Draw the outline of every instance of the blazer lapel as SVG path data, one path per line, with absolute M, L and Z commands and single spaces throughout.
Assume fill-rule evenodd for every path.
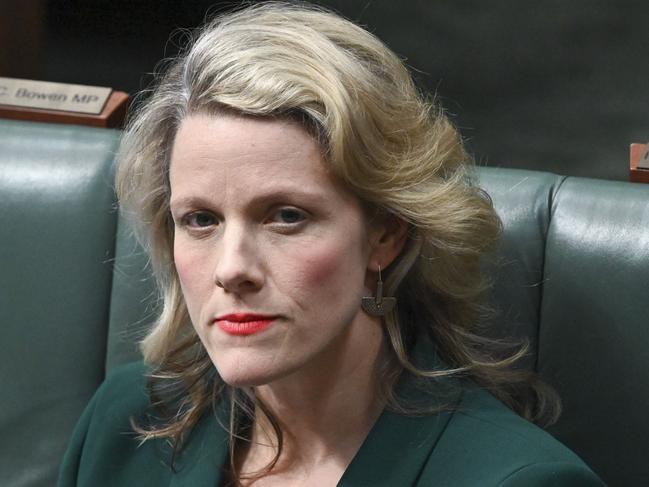
M 399 485 L 408 486 L 415 485 L 419 476 L 436 445 L 453 413 L 451 409 L 440 413 L 426 416 L 407 416 L 385 410 L 382 414 L 344 474 L 339 483 L 339 487 L 357 487 L 370 485 L 374 487 Z
M 406 404 L 420 409 L 439 408 L 440 412 L 416 416 L 400 414 L 386 409 L 379 418 L 339 482 L 338 487 L 383 486 L 411 486 L 415 485 L 427 461 L 435 448 L 463 394 L 456 381 L 452 379 L 434 380 L 413 378 L 410 374 L 404 373 L 396 388 L 397 396 Z M 447 368 L 437 355 L 432 341 L 425 336 L 419 335 L 412 353 L 412 361 L 418 367 L 425 370 L 439 370 Z

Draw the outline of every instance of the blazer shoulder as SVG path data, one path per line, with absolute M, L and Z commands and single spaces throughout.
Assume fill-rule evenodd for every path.
M 113 418 L 117 421 L 129 416 L 136 416 L 143 413 L 149 406 L 149 394 L 147 388 L 147 379 L 148 367 L 140 361 L 119 366 L 108 373 L 104 381 L 95 394 L 95 415 L 101 416 L 105 420 Z
M 437 485 L 461 486 L 478 485 L 490 486 L 539 485 L 557 485 L 600 486 L 604 485 L 577 455 L 548 433 L 515 413 L 485 390 L 471 386 L 465 391 L 428 461 L 422 478 L 435 479 Z M 528 484 L 519 480 L 527 477 L 542 479 Z M 583 478 L 585 483 L 570 483 L 570 478 Z M 425 481 L 420 485 L 428 485 Z
M 579 465 L 574 463 L 556 462 L 543 462 L 524 466 L 507 476 L 497 487 L 605 487 L 605 485 L 592 471 L 583 465 Z
M 122 482 L 122 475 L 147 470 L 151 476 L 156 468 L 160 457 L 157 453 L 157 442 L 148 442 L 143 446 L 134 431 L 132 421 L 138 421 L 144 414 L 149 406 L 149 398 L 146 386 L 146 375 L 147 369 L 140 361 L 115 368 L 110 372 L 87 406 L 74 431 L 61 466 L 58 486 L 91 486 L 127 485 Z
M 581 459 L 574 453 L 550 434 L 517 414 L 488 392 L 477 387 L 466 391 L 452 421 L 452 429 L 462 432 L 470 429 L 477 433 L 472 436 L 476 446 L 498 447 L 502 451 L 521 458 L 527 458 L 531 461 L 542 461 L 572 463 L 583 465 Z

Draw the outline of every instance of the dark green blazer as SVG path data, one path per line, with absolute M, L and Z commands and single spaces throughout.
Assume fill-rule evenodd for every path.
M 386 410 L 381 415 L 340 481 L 338 486 L 435 486 L 470 487 L 511 486 L 532 487 L 541 486 L 592 487 L 604 485 L 577 456 L 548 434 L 517 415 L 484 390 L 474 387 L 456 393 L 455 408 L 442 413 L 420 417 L 404 416 Z M 60 471 L 59 486 L 120 487 L 130 486 L 213 487 L 220 485 L 223 467 L 228 457 L 228 436 L 213 413 L 205 414 L 186 440 L 186 447 L 176 461 L 174 472 L 170 467 L 170 450 L 163 440 L 152 440 L 140 445 L 131 429 L 129 418 L 139 416 L 147 409 L 149 402 L 145 389 L 144 368 L 140 362 L 121 367 L 111 374 L 89 403 L 74 432 Z

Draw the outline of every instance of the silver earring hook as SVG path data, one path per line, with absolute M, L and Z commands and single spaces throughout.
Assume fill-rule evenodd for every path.
M 381 276 L 381 268 L 379 264 L 378 267 L 378 279 L 377 284 L 376 299 L 375 299 L 377 306 L 380 306 L 382 302 L 383 298 L 383 284 Z
M 396 304 L 396 298 L 392 297 L 383 297 L 383 282 L 381 276 L 381 268 L 379 264 L 378 269 L 378 277 L 376 293 L 376 297 L 363 297 L 361 301 L 361 306 L 364 311 L 373 316 L 382 316 L 391 311 Z

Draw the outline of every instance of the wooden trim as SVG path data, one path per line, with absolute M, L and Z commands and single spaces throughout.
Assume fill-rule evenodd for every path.
M 125 120 L 130 98 L 127 93 L 119 91 L 113 91 L 109 97 L 101 113 L 97 115 L 51 110 L 45 110 L 32 108 L 16 107 L 5 105 L 0 105 L 0 118 L 5 118 L 19 120 L 92 126 L 110 128 L 122 128 Z
M 630 146 L 630 181 L 644 183 L 649 183 L 649 169 L 638 168 L 637 164 L 639 160 L 646 152 L 648 148 L 649 144 L 633 143 Z

